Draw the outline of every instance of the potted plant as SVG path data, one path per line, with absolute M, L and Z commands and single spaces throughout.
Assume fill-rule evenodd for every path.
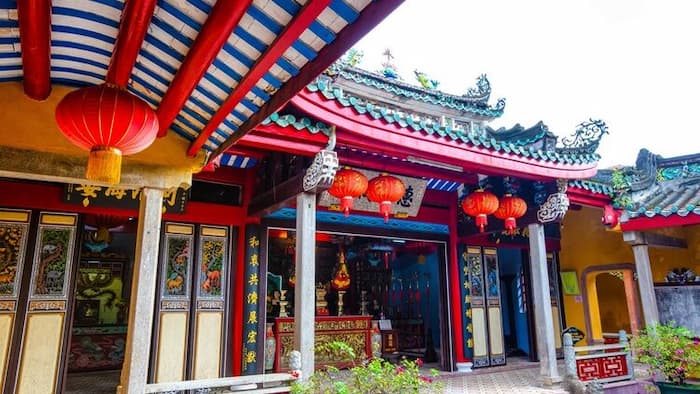
M 655 383 L 663 394 L 684 393 L 689 392 L 700 393 L 700 385 L 693 385 L 686 382 L 690 372 L 698 371 L 700 364 L 700 341 L 688 328 L 676 326 L 675 321 L 667 324 L 657 324 L 640 331 L 631 341 L 631 345 L 634 356 L 639 363 L 646 364 L 653 373 L 661 372 L 667 381 L 659 381 Z
M 442 391 L 443 383 L 433 381 L 438 374 L 438 370 L 430 370 L 430 376 L 424 375 L 420 369 L 422 363 L 421 359 L 413 360 L 404 359 L 398 364 L 393 364 L 381 358 L 373 358 L 353 367 L 346 371 L 341 371 L 334 367 L 330 367 L 317 371 L 305 382 L 294 382 L 291 392 L 297 394 L 317 393 L 332 394 L 392 394 L 415 393 L 438 393 Z M 315 347 L 315 352 L 329 354 L 340 360 L 355 360 L 354 349 L 342 342 L 329 342 Z

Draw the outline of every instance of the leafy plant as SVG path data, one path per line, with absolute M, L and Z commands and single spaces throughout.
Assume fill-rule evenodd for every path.
M 700 341 L 688 328 L 676 326 L 675 321 L 668 324 L 658 324 L 648 327 L 632 338 L 631 345 L 634 355 L 638 362 L 648 365 L 653 370 L 662 372 L 671 384 L 683 385 L 691 370 L 695 371 L 700 365 Z
M 623 170 L 619 168 L 612 170 L 612 186 L 614 195 L 613 198 L 613 203 L 616 207 L 621 208 L 625 208 L 634 204 L 631 197 L 626 194 L 630 188 L 630 184 Z
M 430 376 L 423 375 L 420 369 L 422 363 L 421 359 L 413 360 L 404 359 L 397 365 L 381 358 L 374 358 L 351 368 L 347 371 L 341 371 L 334 367 L 329 366 L 322 370 L 317 371 L 305 382 L 295 382 L 292 386 L 291 393 L 300 394 L 320 393 L 327 394 L 395 394 L 429 392 L 433 393 L 442 392 L 442 382 L 435 382 L 434 378 L 438 375 L 438 371 L 434 369 L 430 370 Z M 331 356 L 331 359 L 351 362 L 356 359 L 354 350 L 344 342 L 336 341 L 318 344 L 314 352 Z

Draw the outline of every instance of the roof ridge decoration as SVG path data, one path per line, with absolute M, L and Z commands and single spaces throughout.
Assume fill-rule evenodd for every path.
M 601 120 L 589 119 L 591 120 L 580 123 L 577 127 L 574 133 L 570 136 L 562 138 L 560 150 L 564 151 L 582 153 L 594 153 L 598 148 L 603 135 L 608 134 L 608 128 L 605 122 Z
M 460 96 L 443 92 L 439 90 L 429 88 L 433 84 L 426 78 L 427 87 L 422 87 L 404 82 L 397 77 L 390 77 L 361 69 L 352 65 L 347 59 L 343 58 L 335 63 L 325 71 L 324 75 L 334 80 L 340 77 L 361 84 L 378 89 L 400 96 L 429 103 L 493 118 L 500 117 L 503 113 L 507 101 L 503 98 L 499 98 L 495 105 L 489 105 L 488 101 L 491 93 L 491 86 L 485 74 L 480 75 L 476 80 L 476 86 L 468 89 L 466 94 Z M 474 111 L 476 109 L 481 111 Z
M 616 207 L 624 209 L 621 221 L 625 222 L 636 217 L 653 217 L 659 215 L 666 217 L 675 214 L 679 216 L 686 216 L 691 213 L 700 214 L 700 155 L 696 155 L 665 159 L 658 155 L 652 153 L 646 149 L 642 149 L 639 153 L 634 167 L 628 166 L 612 170 L 613 201 Z

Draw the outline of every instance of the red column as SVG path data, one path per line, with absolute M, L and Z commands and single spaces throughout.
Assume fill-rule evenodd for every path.
M 450 204 L 449 215 L 449 279 L 449 290 L 451 295 L 452 321 L 452 326 L 454 342 L 454 356 L 456 362 L 465 362 L 463 330 L 462 301 L 461 296 L 458 248 L 458 230 L 457 219 L 458 215 L 457 196 L 455 193 L 453 204 Z

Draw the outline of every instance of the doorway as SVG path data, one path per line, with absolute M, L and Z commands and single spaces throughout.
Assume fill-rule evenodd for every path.
M 529 276 L 527 273 L 526 266 L 523 262 L 521 249 L 509 248 L 498 248 L 498 255 L 501 286 L 502 315 L 504 338 L 504 342 L 506 349 L 506 357 L 526 357 L 532 359 L 529 317 L 529 308 L 530 310 L 528 291 Z
M 135 218 L 104 215 L 85 215 L 84 226 L 80 235 L 81 244 L 75 279 L 73 318 L 70 333 L 68 357 L 66 363 L 67 376 L 65 392 L 73 394 L 92 393 L 113 393 L 118 384 L 125 351 L 131 278 L 136 237 L 136 222 Z

